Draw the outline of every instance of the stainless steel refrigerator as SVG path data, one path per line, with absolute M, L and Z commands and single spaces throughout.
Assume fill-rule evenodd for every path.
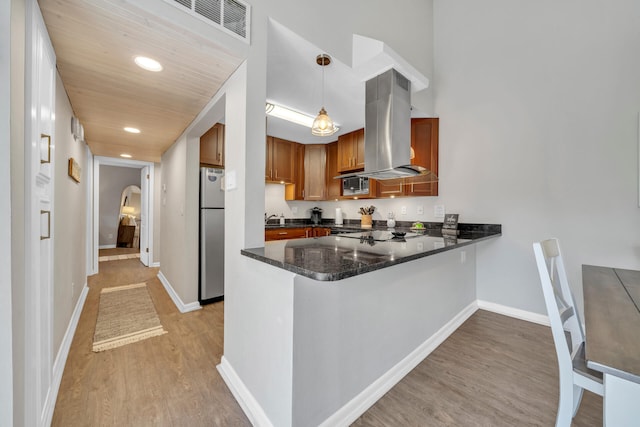
M 200 170 L 200 228 L 199 301 L 204 304 L 222 300 L 224 296 L 224 198 L 225 194 L 223 185 L 224 169 L 204 168 L 203 166 Z

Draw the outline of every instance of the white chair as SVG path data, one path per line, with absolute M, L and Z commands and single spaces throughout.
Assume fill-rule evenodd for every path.
M 534 251 L 557 355 L 559 370 L 559 402 L 556 423 L 556 427 L 568 427 L 578 410 L 584 389 L 602 396 L 604 392 L 601 373 L 586 368 L 584 336 L 581 320 L 573 299 L 560 250 L 558 239 L 550 239 L 532 244 Z

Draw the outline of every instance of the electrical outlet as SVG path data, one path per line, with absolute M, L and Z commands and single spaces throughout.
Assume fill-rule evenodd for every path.
M 417 207 L 417 214 L 419 215 L 423 215 L 424 213 L 424 207 L 421 205 Z
M 466 251 L 461 251 L 460 254 L 460 260 L 461 264 L 464 264 L 466 261 Z
M 402 206 L 401 209 L 401 213 L 402 215 L 406 215 L 407 214 L 407 210 L 406 206 Z
M 444 205 L 435 205 L 434 208 L 434 217 L 437 218 L 444 218 L 445 214 L 445 209 Z
M 72 301 L 75 293 L 75 285 L 73 281 L 71 284 L 71 295 Z
M 292 214 L 297 214 L 298 212 L 298 208 L 295 206 L 294 206 L 291 208 Z
M 112 239 L 113 238 L 113 234 L 108 234 L 108 239 Z

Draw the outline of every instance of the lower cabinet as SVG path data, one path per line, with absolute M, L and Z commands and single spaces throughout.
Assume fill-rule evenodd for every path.
M 313 229 L 310 227 L 300 227 L 298 228 L 287 228 L 265 229 L 265 241 L 284 240 L 289 239 L 304 238 L 313 237 Z
M 313 237 L 317 237 L 328 236 L 331 234 L 331 228 L 326 227 L 317 227 L 313 228 Z

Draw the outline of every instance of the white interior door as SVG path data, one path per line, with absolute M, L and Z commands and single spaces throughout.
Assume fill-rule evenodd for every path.
M 140 260 L 145 266 L 149 266 L 149 238 L 148 234 L 149 230 L 148 222 L 149 214 L 149 188 L 150 168 L 146 166 L 141 169 L 141 198 L 140 221 L 139 239 L 140 255 Z
M 28 357 L 25 362 L 25 425 L 41 426 L 50 424 L 54 403 L 51 391 L 53 363 L 52 336 L 53 313 L 52 290 L 53 282 L 54 190 L 55 76 L 55 55 L 36 1 L 29 1 L 27 43 L 28 49 L 26 73 L 29 113 L 25 130 L 25 249 L 26 253 L 25 322 L 25 352 Z

